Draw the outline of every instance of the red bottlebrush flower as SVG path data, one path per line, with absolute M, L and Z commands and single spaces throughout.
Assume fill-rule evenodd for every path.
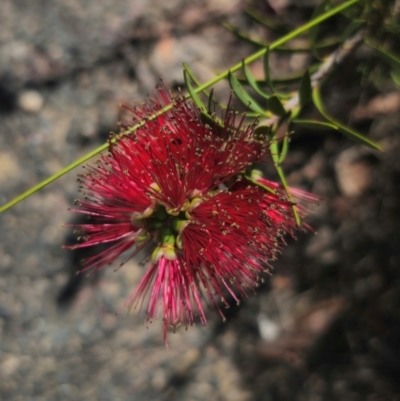
M 254 136 L 255 125 L 243 127 L 243 119 L 235 127 L 235 113 L 228 108 L 223 117 L 223 129 L 216 124 L 209 126 L 201 121 L 200 114 L 191 101 L 170 94 L 164 89 L 159 90 L 160 97 L 144 105 L 128 109 L 134 114 L 134 124 L 155 114 L 157 115 L 130 135 L 130 126 L 124 125 L 120 136 L 110 141 L 109 154 L 104 156 L 79 179 L 86 198 L 76 202 L 80 207 L 71 210 L 93 217 L 93 222 L 76 226 L 82 233 L 82 242 L 69 248 L 81 248 L 107 243 L 107 249 L 86 260 L 86 269 L 99 269 L 113 262 L 122 254 L 129 251 L 125 261 L 145 248 L 152 247 L 151 261 L 141 281 L 127 301 L 130 306 L 141 307 L 147 297 L 146 313 L 148 321 L 161 314 L 164 321 L 164 340 L 169 326 L 192 325 L 197 317 L 205 325 L 204 302 L 208 301 L 224 316 L 217 302 L 229 293 L 237 301 L 256 288 L 260 277 L 267 269 L 271 260 L 275 259 L 284 243 L 283 237 L 297 228 L 291 204 L 280 186 L 255 175 L 251 180 L 245 174 L 254 163 L 262 161 L 269 152 L 269 142 L 266 137 Z M 316 200 L 312 196 L 302 192 L 294 192 L 292 196 Z M 161 115 L 162 107 L 172 103 L 170 110 Z M 263 186 L 271 188 L 272 193 L 266 191 Z

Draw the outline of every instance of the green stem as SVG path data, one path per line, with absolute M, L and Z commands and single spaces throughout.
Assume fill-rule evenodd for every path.
M 342 11 L 362 0 L 350 0 L 340 5 L 317 17 L 311 21 L 292 31 L 286 35 L 272 43 L 269 47 L 270 52 L 271 51 L 284 44 L 294 38 L 300 35 L 306 31 L 322 22 L 336 14 Z M 196 88 L 196 93 L 198 93 L 206 89 L 207 89 L 228 76 L 229 72 L 234 72 L 240 70 L 242 67 L 242 62 L 239 62 L 234 66 L 230 69 L 223 72 L 211 80 Z M 259 58 L 265 54 L 268 48 L 264 48 L 255 53 L 244 60 L 244 63 L 247 64 L 251 63 Z
M 283 186 L 290 202 L 293 204 L 292 207 L 293 212 L 297 226 L 300 227 L 301 225 L 301 218 L 298 212 L 297 208 L 290 192 L 290 189 L 286 180 L 286 178 L 281 167 L 279 165 L 275 167 L 277 171 Z
M 108 148 L 109 144 L 105 143 L 100 147 L 94 150 L 82 157 L 78 159 L 68 166 L 46 179 L 41 182 L 27 191 L 15 198 L 0 208 L 0 214 L 13 206 L 36 192 L 62 176 L 69 171 L 77 167 L 92 157 L 105 150 Z
M 13 206 L 54 181 L 78 166 L 86 162 L 93 157 L 108 148 L 108 143 L 105 143 L 61 170 L 12 200 L 1 207 L 0 208 L 0 214 Z M 272 43 L 269 47 L 269 51 L 275 49 L 320 23 L 338 13 L 362 0 L 350 0 L 338 6 L 319 16 Z M 242 66 L 242 62 L 239 62 L 230 69 L 223 72 L 211 80 L 196 88 L 194 92 L 199 93 L 209 88 L 227 77 L 230 72 L 238 71 Z M 245 59 L 243 63 L 248 64 L 264 55 L 267 49 L 262 49 Z M 157 113 L 150 116 L 147 120 L 153 120 L 158 116 L 168 111 L 172 108 L 171 103 Z M 128 134 L 131 133 L 140 127 L 144 125 L 144 121 L 131 127 L 124 133 Z

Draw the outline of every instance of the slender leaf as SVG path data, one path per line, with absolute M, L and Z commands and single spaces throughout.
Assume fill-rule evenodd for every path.
M 271 78 L 270 70 L 269 65 L 269 56 L 270 50 L 268 46 L 266 49 L 266 51 L 263 60 L 264 73 L 266 82 L 272 93 L 276 93 L 275 92 Z
M 196 86 L 202 85 L 201 84 L 198 80 L 193 72 L 190 68 L 188 64 L 187 63 L 183 63 L 184 70 L 185 70 L 192 81 Z
M 265 79 L 269 88 L 270 88 L 271 92 L 277 95 L 281 98 L 288 98 L 291 96 L 290 94 L 278 91 L 274 88 L 273 81 L 273 80 L 270 73 L 269 62 L 269 58 L 270 50 L 267 46 L 266 51 L 263 60 Z
M 289 186 L 288 186 L 284 172 L 281 166 L 280 165 L 280 155 L 278 146 L 278 142 L 274 139 L 271 143 L 270 148 L 272 158 L 275 164 L 275 167 L 279 176 L 288 198 L 290 202 L 294 203 L 294 201 L 291 195 Z M 293 203 L 292 207 L 295 218 L 297 225 L 301 225 L 301 219 L 298 213 L 297 208 Z
M 241 30 L 236 28 L 230 24 L 228 23 L 224 23 L 223 26 L 228 30 L 234 34 L 240 39 L 244 40 L 254 45 L 262 47 L 266 47 L 267 43 L 259 38 L 254 37 L 249 35 L 245 32 Z
M 203 117 L 214 124 L 215 124 L 222 128 L 224 127 L 224 122 L 219 118 L 214 115 L 210 112 L 210 95 L 212 99 L 212 89 L 208 98 L 208 108 L 206 108 L 205 104 L 200 98 L 193 87 L 190 81 L 189 75 L 186 69 L 184 71 L 184 80 L 190 96 L 197 107 L 200 111 Z
M 385 49 L 378 47 L 370 42 L 371 41 L 366 41 L 367 45 L 373 49 L 377 53 L 380 58 L 391 66 L 396 72 L 400 72 L 400 57 Z
M 202 91 L 204 94 L 208 99 L 208 107 L 207 111 L 209 111 L 210 112 L 212 104 L 213 103 L 215 103 L 219 105 L 222 109 L 226 109 L 227 107 L 226 105 L 221 103 L 222 102 L 216 102 L 213 98 L 213 88 L 212 88 L 209 93 L 205 90 Z M 200 86 L 200 83 L 196 77 L 193 72 L 186 63 L 183 63 L 184 68 L 187 73 L 189 77 L 196 86 Z M 193 90 L 197 93 L 202 93 L 196 89 Z
M 313 91 L 313 101 L 315 105 L 318 110 L 326 119 L 332 123 L 337 126 L 340 131 L 351 139 L 355 141 L 377 150 L 382 150 L 381 146 L 372 140 L 366 137 L 352 128 L 346 126 L 338 121 L 333 117 L 329 114 L 328 114 L 323 105 L 318 86 Z
M 286 76 L 278 77 L 274 78 L 273 81 L 274 84 L 286 83 L 290 83 L 295 82 L 302 78 L 304 74 L 304 72 L 297 72 Z M 316 64 L 311 65 L 308 69 L 310 73 L 312 73 L 318 70 L 321 64 L 320 63 L 316 63 Z
M 250 70 L 247 65 L 243 62 L 242 62 L 244 74 L 246 78 L 247 82 L 252 88 L 258 94 L 266 99 L 267 99 L 271 96 L 260 88 L 255 77 L 251 74 Z
M 289 201 L 293 203 L 292 208 L 296 223 L 299 227 L 301 224 L 301 218 L 298 212 L 297 207 L 294 203 L 294 201 L 292 195 L 291 195 L 289 186 L 288 186 L 286 178 L 283 169 L 279 165 L 275 167 L 277 171 L 288 198 Z
M 267 111 L 263 109 L 248 93 L 233 74 L 229 73 L 228 75 L 228 79 L 231 87 L 233 91 L 238 98 L 238 99 L 242 101 L 243 104 L 247 106 L 252 110 L 260 114 L 265 116 Z
M 397 87 L 400 87 L 400 73 L 396 71 L 391 71 L 390 75 L 394 82 Z
M 196 92 L 192 85 L 190 80 L 188 71 L 187 71 L 185 67 L 184 74 L 184 80 L 190 96 L 194 102 L 197 107 L 203 112 L 207 114 L 207 109 L 205 105 Z
M 325 122 L 312 120 L 294 119 L 292 121 L 293 123 L 298 125 L 303 126 L 306 128 L 312 129 L 333 130 L 338 130 L 338 127 L 332 123 Z
M 301 107 L 298 105 L 294 107 L 293 108 L 290 113 L 290 119 L 292 122 L 292 120 L 297 118 L 301 111 Z
M 299 91 L 300 105 L 303 107 L 312 100 L 312 90 L 310 74 L 308 70 L 308 68 L 303 75 L 300 84 Z
M 282 34 L 286 34 L 289 30 L 287 28 L 280 24 L 278 24 L 274 18 L 270 18 L 263 16 L 261 17 L 256 10 L 250 9 L 248 9 L 244 11 L 257 22 L 265 26 L 270 29 L 277 31 Z
M 289 120 L 285 136 L 284 137 L 282 142 L 282 146 L 280 152 L 279 160 L 279 164 L 283 163 L 287 155 L 289 149 L 290 135 L 291 122 Z
M 285 115 L 287 113 L 284 107 L 279 99 L 276 95 L 273 95 L 269 98 L 268 103 L 268 110 L 272 113 L 276 115 L 281 117 Z
M 280 77 L 276 77 L 272 79 L 273 84 L 291 84 L 300 80 L 304 74 L 304 70 L 299 72 L 293 73 L 292 74 Z M 319 62 L 318 64 L 314 64 L 309 67 L 309 72 L 312 73 L 316 71 L 317 71 L 321 64 Z M 263 85 L 267 85 L 265 80 L 261 80 L 257 79 L 256 83 L 259 87 Z M 244 78 L 238 78 L 239 82 L 244 83 L 248 81 Z
M 290 139 L 290 132 L 291 122 L 286 119 L 288 118 L 281 118 L 278 123 L 274 130 L 270 132 L 269 137 L 271 141 L 270 148 L 271 152 L 271 156 L 275 164 L 280 165 L 285 159 L 288 152 Z M 279 142 L 275 136 L 278 129 L 285 121 L 288 122 L 285 135 L 283 138 L 281 147 L 279 146 Z

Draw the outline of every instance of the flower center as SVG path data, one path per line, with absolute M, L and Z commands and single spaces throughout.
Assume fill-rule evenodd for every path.
M 199 198 L 194 198 L 191 202 L 187 202 L 179 211 L 173 210 L 167 210 L 164 205 L 155 202 L 153 206 L 148 207 L 143 213 L 132 213 L 131 220 L 133 226 L 139 228 L 136 234 L 136 243 L 146 242 L 151 238 L 158 243 L 152 254 L 152 259 L 153 263 L 157 262 L 162 256 L 170 260 L 174 260 L 178 258 L 178 254 L 183 246 L 182 233 L 186 226 L 190 224 L 191 218 L 189 211 L 201 201 Z

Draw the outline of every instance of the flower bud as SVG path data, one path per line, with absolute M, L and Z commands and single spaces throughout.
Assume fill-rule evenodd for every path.
M 175 260 L 178 258 L 173 245 L 168 244 L 164 246 L 163 245 L 162 251 L 165 258 L 165 259 L 170 260 Z
M 153 263 L 157 263 L 163 255 L 163 251 L 161 247 L 157 246 L 153 251 L 151 255 L 151 262 Z
M 175 219 L 172 223 L 172 227 L 176 232 L 181 233 L 182 233 L 185 228 L 186 228 L 189 223 L 190 225 L 190 221 L 182 219 Z

